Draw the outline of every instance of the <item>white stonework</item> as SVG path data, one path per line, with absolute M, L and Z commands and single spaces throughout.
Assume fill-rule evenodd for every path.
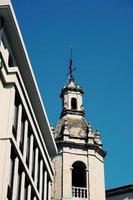
M 111 189 L 106 191 L 106 196 L 107 200 L 133 200 L 133 185 L 127 185 L 120 187 Z
M 94 131 L 91 124 L 86 121 L 84 117 L 83 98 L 83 91 L 81 87 L 75 83 L 72 73 L 72 69 L 70 68 L 71 74 L 67 83 L 62 90 L 61 94 L 62 102 L 62 110 L 60 119 L 56 126 L 53 130 L 54 138 L 53 137 L 46 113 L 38 88 L 26 49 L 13 8 L 10 0 L 0 0 L 0 200 L 5 200 L 9 199 L 16 200 L 80 200 L 105 200 L 104 167 L 104 158 L 106 154 L 102 147 L 99 131 Z M 106 191 L 106 200 L 133 200 L 133 186 L 131 185 Z
M 57 152 L 55 142 L 53 138 L 48 120 L 34 76 L 32 69 L 20 31 L 10 0 L 1 0 L 0 3 L 0 199 L 6 200 L 7 199 L 17 200 L 46 199 L 50 199 L 50 185 L 53 179 L 54 171 L 50 157 L 54 156 Z M 47 173 L 47 177 L 43 175 Z
M 112 197 L 107 198 L 107 200 L 133 200 L 133 191 L 132 193 L 128 193 L 120 195 L 119 195 Z
M 54 131 L 55 138 L 58 149 L 58 155 L 55 156 L 53 160 L 53 166 L 55 170 L 55 175 L 53 184 L 52 189 L 52 199 L 55 200 L 85 199 L 92 200 L 105 200 L 104 170 L 104 164 L 103 159 L 106 153 L 103 151 L 99 132 L 93 130 L 91 124 L 87 123 L 84 117 L 84 111 L 83 107 L 82 102 L 83 91 L 80 86 L 75 84 L 73 76 L 69 77 L 67 85 L 63 88 L 61 93 L 62 103 L 62 110 L 61 117 Z

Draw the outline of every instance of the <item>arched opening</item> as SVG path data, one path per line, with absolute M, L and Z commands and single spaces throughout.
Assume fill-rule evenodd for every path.
M 87 188 L 86 173 L 86 166 L 83 162 L 79 161 L 75 162 L 72 166 L 72 197 L 81 198 L 87 198 Z
M 72 98 L 71 101 L 71 109 L 77 109 L 77 99 L 76 98 Z
M 75 162 L 72 166 L 73 167 L 72 174 L 72 186 L 79 187 L 86 187 L 86 169 L 85 171 L 86 167 L 85 164 L 79 161 Z

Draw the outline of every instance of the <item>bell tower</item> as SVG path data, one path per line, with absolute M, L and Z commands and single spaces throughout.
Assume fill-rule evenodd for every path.
M 68 80 L 66 84 L 63 88 L 61 92 L 60 98 L 62 99 L 62 110 L 59 121 L 53 131 L 58 150 L 58 154 L 53 158 L 53 165 L 55 170 L 55 174 L 52 189 L 52 200 L 77 200 L 81 199 L 88 200 L 105 200 L 104 170 L 104 158 L 106 154 L 102 147 L 102 144 L 100 139 L 100 135 L 99 131 L 93 129 L 92 125 L 85 120 L 84 116 L 85 114 L 83 106 L 83 95 L 84 93 L 80 85 L 76 84 L 72 73 L 75 68 L 72 68 L 72 59 L 70 59 L 69 74 Z
M 75 84 L 73 76 L 71 76 L 68 78 L 68 82 L 64 87 L 61 92 L 60 98 L 62 99 L 62 108 L 61 117 L 65 116 L 67 114 L 71 114 L 84 116 L 84 112 L 82 100 L 83 92 L 82 88 L 80 86 Z

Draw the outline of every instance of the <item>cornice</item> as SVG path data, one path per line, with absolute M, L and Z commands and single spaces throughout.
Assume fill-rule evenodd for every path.
M 107 190 L 106 191 L 106 195 L 107 199 L 109 197 L 111 197 L 123 194 L 131 192 L 133 192 L 133 185 L 131 184 L 132 185 L 127 185 L 120 187 Z
M 57 141 L 56 143 L 59 150 L 59 148 L 68 147 L 78 149 L 90 150 L 94 150 L 104 158 L 106 156 L 106 152 L 101 148 L 97 145 L 95 144 L 81 143 L 77 143 L 69 141 Z

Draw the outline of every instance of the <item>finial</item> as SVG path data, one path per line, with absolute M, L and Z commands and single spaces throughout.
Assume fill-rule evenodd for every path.
M 73 71 L 77 70 L 75 69 L 77 68 L 73 68 L 72 63 L 73 65 L 72 52 L 72 45 L 70 48 L 70 59 L 69 70 L 69 74 L 68 72 L 69 76 L 69 80 L 74 80 L 73 75 Z

